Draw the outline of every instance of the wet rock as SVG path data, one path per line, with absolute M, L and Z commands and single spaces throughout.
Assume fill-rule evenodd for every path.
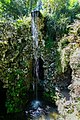
M 77 48 L 71 56 L 70 59 L 70 65 L 73 71 L 72 72 L 72 86 L 71 89 L 73 93 L 74 91 L 74 94 L 78 97 L 80 94 L 80 48 Z
M 33 109 L 37 109 L 38 111 L 38 108 L 42 106 L 42 103 L 40 101 L 34 100 L 36 101 L 32 101 L 31 106 Z

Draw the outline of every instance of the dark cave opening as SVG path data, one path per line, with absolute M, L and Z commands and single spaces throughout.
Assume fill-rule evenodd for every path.
M 6 114 L 7 112 L 5 104 L 6 100 L 6 95 L 7 89 L 2 87 L 4 86 L 2 85 L 4 85 L 2 81 L 0 81 L 0 115 Z
M 44 70 L 43 65 L 44 63 L 42 59 L 41 58 L 40 56 L 38 61 L 39 65 L 39 71 L 38 75 L 39 73 L 39 78 L 40 80 L 44 80 Z
M 41 57 L 39 57 L 37 61 L 38 61 L 38 74 L 39 80 L 42 80 L 43 82 L 44 78 L 44 70 L 43 65 L 44 63 Z M 34 58 L 33 57 L 32 64 L 32 76 L 35 80 L 36 76 L 36 63 Z
M 70 100 L 70 91 L 69 86 L 71 85 L 72 79 L 72 70 L 70 66 L 68 65 L 67 71 L 65 73 L 64 71 L 63 81 L 60 80 L 60 86 L 61 84 L 60 91 L 62 95 L 63 96 L 67 99 L 65 100 Z

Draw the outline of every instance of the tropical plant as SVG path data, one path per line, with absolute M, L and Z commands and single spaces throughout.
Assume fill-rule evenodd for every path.
M 1 0 L 0 3 L 0 10 L 1 16 L 8 18 L 11 17 L 14 19 L 21 17 L 25 15 L 28 16 L 28 15 L 31 11 L 36 5 L 37 0 L 32 1 L 34 0 Z

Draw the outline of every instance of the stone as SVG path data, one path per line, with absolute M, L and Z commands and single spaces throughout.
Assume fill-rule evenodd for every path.
M 72 72 L 72 88 L 74 92 L 74 93 L 76 96 L 80 96 L 80 48 L 77 48 L 74 52 L 70 57 L 70 65 L 73 71 Z

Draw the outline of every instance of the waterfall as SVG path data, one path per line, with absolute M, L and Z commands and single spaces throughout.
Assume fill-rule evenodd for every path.
M 35 81 L 36 82 L 32 82 L 34 83 L 33 86 L 34 87 L 35 85 L 35 88 L 34 88 L 36 96 L 35 96 L 37 101 L 38 97 L 38 92 L 37 94 L 38 88 L 37 89 L 38 85 L 39 77 L 38 71 L 39 71 L 38 56 L 38 28 L 36 27 L 38 27 L 36 23 L 36 20 L 38 16 L 39 12 L 37 11 L 33 11 L 32 14 L 32 31 L 33 45 L 33 50 L 34 64 L 33 62 L 34 66 L 34 72 L 35 76 L 34 74 L 35 78 L 34 77 Z
M 37 9 L 31 12 L 32 22 L 32 34 L 33 42 L 32 40 L 33 46 L 33 58 L 32 62 L 33 64 L 32 68 L 33 72 L 32 70 L 33 84 L 33 91 L 35 95 L 35 98 L 31 100 L 27 110 L 26 112 L 25 110 L 27 117 L 34 119 L 32 120 L 38 120 L 39 117 L 41 119 L 44 115 L 44 120 L 51 120 L 49 119 L 50 113 L 50 107 L 52 110 L 52 104 L 51 107 L 49 105 L 45 104 L 45 100 L 44 102 L 42 98 L 40 99 L 39 97 L 43 97 L 41 96 L 40 96 L 41 94 L 42 95 L 40 90 L 41 89 L 42 90 L 43 90 L 42 87 L 39 89 L 38 87 L 40 87 L 38 83 L 44 80 L 44 74 L 43 61 L 41 57 L 41 53 L 40 49 L 41 51 L 40 47 L 42 47 L 39 45 L 44 45 L 42 43 L 40 44 L 39 38 L 41 37 L 39 36 L 40 30 L 39 32 L 40 23 L 38 26 L 38 22 L 40 18 L 39 18 L 41 15 L 39 9 Z M 38 92 L 40 94 L 39 96 L 38 97 Z

